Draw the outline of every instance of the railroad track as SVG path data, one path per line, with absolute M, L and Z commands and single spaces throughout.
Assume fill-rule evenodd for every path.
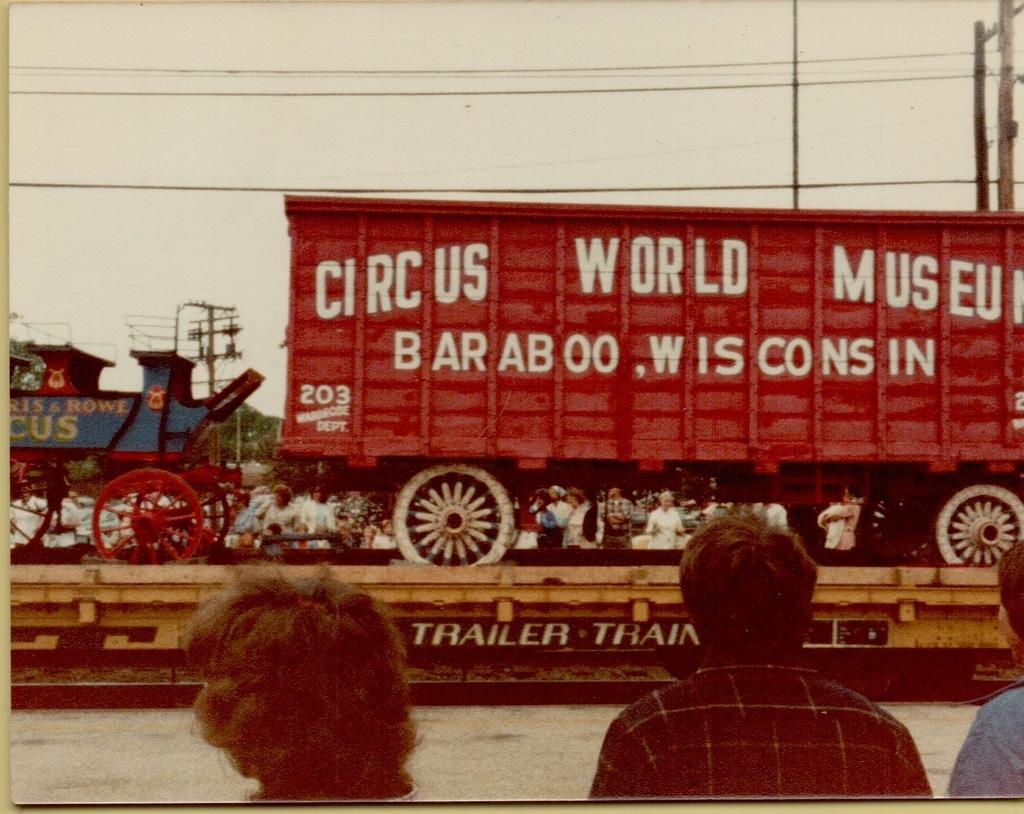
M 575 681 L 519 680 L 515 681 L 415 681 L 410 683 L 413 705 L 424 706 L 628 705 L 642 696 L 669 683 L 655 680 L 603 681 Z M 11 710 L 59 710 L 188 708 L 204 685 L 195 682 L 125 683 L 79 682 L 75 683 L 16 683 L 11 686 Z M 955 697 L 935 697 L 923 689 L 918 693 L 900 694 L 879 700 L 890 702 L 936 702 L 970 704 L 979 703 L 988 695 L 1002 687 L 1005 682 L 976 683 Z
M 563 653 L 524 663 L 411 663 L 406 673 L 415 706 L 626 705 L 649 692 L 669 684 L 676 679 L 661 663 L 613 660 L 593 654 L 585 658 Z M 12 674 L 12 709 L 114 709 L 177 708 L 190 706 L 203 685 L 198 674 L 187 665 L 178 666 L 54 668 L 41 661 L 34 668 L 16 667 Z M 921 675 L 913 663 L 898 661 L 865 667 L 820 653 L 814 663 L 822 672 L 878 701 L 967 703 L 987 695 L 1020 677 L 1020 670 L 1006 665 L 985 671 L 962 671 L 957 678 L 950 672 L 944 681 Z M 677 673 L 680 677 L 694 668 L 694 664 Z
M 626 705 L 652 690 L 667 685 L 665 681 L 541 681 L 415 681 L 410 683 L 413 702 L 416 706 L 571 705 Z M 203 685 L 195 682 L 125 683 L 81 682 L 77 683 L 14 683 L 11 688 L 12 710 L 181 708 L 190 707 Z

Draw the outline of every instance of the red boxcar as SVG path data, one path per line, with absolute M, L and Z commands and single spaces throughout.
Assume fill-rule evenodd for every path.
M 1024 535 L 1024 220 L 1017 214 L 753 210 L 306 198 L 286 198 L 292 246 L 288 387 L 282 451 L 289 456 L 337 460 L 333 472 L 355 486 L 408 480 L 397 499 L 394 530 L 407 558 L 492 563 L 514 541 L 513 499 L 544 483 L 679 485 L 678 477 L 705 476 L 721 500 L 781 502 L 798 525 L 849 485 L 868 499 L 863 536 L 895 555 L 926 533 L 931 547 L 948 563 L 990 564 Z

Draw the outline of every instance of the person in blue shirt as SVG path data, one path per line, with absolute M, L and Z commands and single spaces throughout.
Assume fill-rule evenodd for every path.
M 556 485 L 549 488 L 546 494 L 541 490 L 536 494 L 531 510 L 536 516 L 539 529 L 537 537 L 538 548 L 563 548 L 566 530 L 573 509 L 565 499 L 566 491 Z
M 1024 678 L 1002 690 L 979 710 L 956 760 L 947 791 L 949 797 L 1024 797 Z M 1008 644 L 1015 662 L 1024 667 L 1024 542 L 1018 542 L 1005 553 L 999 564 L 999 581 L 1001 604 L 999 619 L 1001 633 Z
M 240 492 L 237 497 L 237 512 L 234 518 L 230 532 L 234 537 L 234 547 L 246 549 L 253 547 L 255 538 L 259 533 L 260 529 L 259 511 L 260 507 L 248 492 Z

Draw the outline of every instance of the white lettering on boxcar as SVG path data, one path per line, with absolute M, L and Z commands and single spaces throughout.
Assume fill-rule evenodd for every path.
M 487 352 L 488 344 L 486 334 L 479 332 L 463 332 L 461 336 L 460 348 L 461 352 L 461 359 L 460 366 L 463 371 L 473 368 L 479 371 L 485 371 L 484 358 Z
M 399 253 L 396 258 L 395 267 L 395 299 L 397 308 L 407 310 L 421 306 L 422 295 L 420 290 L 408 291 L 408 271 L 412 268 L 420 268 L 422 264 L 422 256 L 420 252 L 415 250 L 407 250 Z
M 655 264 L 655 245 L 652 238 L 645 236 L 640 236 L 633 239 L 630 252 L 630 268 L 631 290 L 637 294 L 649 294 L 654 291 L 657 280 L 657 276 Z
M 444 331 L 441 335 L 436 347 L 435 353 L 433 359 L 431 370 L 436 371 L 447 369 L 458 372 L 460 369 L 457 346 L 453 334 L 448 331 Z
M 725 295 L 738 296 L 746 293 L 748 276 L 747 261 L 747 246 L 743 241 L 732 239 L 723 240 L 722 249 L 722 271 L 723 277 L 722 290 Z
M 342 303 L 337 300 L 327 301 L 327 278 L 337 279 L 342 276 L 341 264 L 336 261 L 325 261 L 318 264 L 315 273 L 315 303 L 317 316 L 321 319 L 332 319 L 340 315 L 342 311 Z
M 679 295 L 683 290 L 681 275 L 684 259 L 683 245 L 680 239 L 673 237 L 661 237 L 656 240 L 647 236 L 638 236 L 631 241 L 630 261 L 631 267 L 631 287 L 633 292 L 639 294 L 649 294 L 653 293 Z
M 1019 269 L 1014 271 L 1013 292 L 1013 305 L 1014 323 L 1018 325 L 1024 324 L 1024 270 Z
M 695 241 L 694 250 L 694 264 L 695 290 L 697 294 L 715 294 L 719 293 L 719 289 L 716 283 L 709 283 L 706 279 L 706 255 L 705 240 L 700 238 Z
M 870 303 L 874 301 L 874 264 L 875 252 L 871 249 L 863 250 L 855 273 L 852 267 L 844 245 L 836 244 L 833 249 L 833 295 L 836 300 L 858 301 Z
M 739 351 L 744 347 L 744 338 L 734 336 L 718 337 L 712 346 L 709 337 L 701 336 L 698 339 L 697 373 L 701 375 L 707 375 L 709 371 L 709 362 L 712 356 L 720 362 L 714 366 L 715 373 L 721 375 L 737 375 L 743 371 L 745 363 L 742 355 Z M 726 361 L 731 364 L 721 364 Z
M 730 364 L 724 364 L 720 363 L 715 366 L 715 373 L 725 376 L 738 375 L 744 371 L 744 359 L 741 351 L 744 345 L 743 337 L 728 336 L 718 338 L 714 345 L 714 353 L 717 358 L 730 362 Z
M 554 360 L 553 352 L 554 340 L 548 334 L 529 334 L 527 343 L 528 351 L 528 372 L 548 372 L 553 368 Z
M 681 275 L 684 259 L 683 245 L 680 239 L 672 237 L 658 238 L 658 293 L 682 294 L 683 289 Z
M 936 307 L 938 300 L 938 284 L 934 277 L 938 272 L 938 264 L 936 258 L 928 255 L 913 256 L 906 252 L 886 252 L 885 268 L 886 304 L 893 308 L 905 308 L 912 304 L 917 310 L 931 310 Z
M 499 372 L 513 371 L 520 373 L 546 373 L 552 370 L 554 363 L 553 351 L 554 343 L 553 338 L 546 334 L 527 334 L 525 351 L 519 334 L 509 333 L 503 341 L 497 368 Z
M 950 313 L 955 316 L 968 317 L 976 316 L 986 321 L 994 321 L 999 319 L 1002 309 L 1001 287 L 1002 269 L 999 265 L 987 266 L 983 263 L 973 263 L 961 260 L 951 260 L 950 265 Z M 973 286 L 964 278 L 973 272 L 974 282 Z M 964 304 L 964 297 L 971 297 L 973 305 Z
M 950 300 L 949 311 L 953 316 L 971 317 L 973 312 L 971 308 L 963 304 L 962 298 L 971 294 L 971 286 L 962 280 L 962 275 L 973 272 L 973 264 L 969 262 L 960 260 L 953 260 L 950 264 Z
M 446 369 L 456 372 L 463 372 L 472 369 L 479 371 L 485 371 L 484 357 L 487 351 L 488 344 L 486 335 L 481 332 L 467 331 L 459 333 L 458 343 L 454 332 L 443 331 L 436 348 L 431 369 L 435 371 Z
M 859 338 L 852 340 L 846 337 L 842 337 L 835 339 L 824 337 L 822 341 L 821 353 L 822 371 L 823 375 L 854 376 L 868 376 L 874 371 L 874 359 L 873 355 L 874 341 L 869 338 Z
M 355 297 L 354 285 L 355 281 L 355 260 L 350 258 L 345 261 L 344 268 L 338 261 L 324 261 L 318 264 L 315 273 L 315 304 L 317 316 L 321 319 L 333 319 L 341 315 L 348 316 L 354 315 Z M 341 301 L 334 299 L 329 299 L 327 290 L 328 278 L 333 279 L 343 278 L 343 297 Z
M 667 336 L 651 335 L 649 339 L 651 356 L 655 372 L 659 374 L 676 374 L 679 370 L 679 363 L 682 356 L 685 337 L 681 336 Z
M 526 372 L 526 364 L 521 345 L 517 334 L 511 332 L 506 338 L 503 344 L 498 363 L 498 371 L 513 370 L 517 372 Z
M 394 369 L 399 370 L 418 370 L 422 361 L 420 352 L 421 346 L 421 338 L 418 331 L 396 331 L 394 335 Z
M 581 289 L 586 295 L 594 292 L 595 278 L 599 284 L 602 293 L 611 294 L 614 286 L 614 274 L 620 241 L 618 237 L 609 239 L 607 248 L 602 238 L 592 238 L 588 241 L 584 238 L 576 237 L 575 244 Z
M 472 302 L 482 302 L 486 297 L 488 282 L 488 271 L 486 262 L 488 258 L 489 245 L 482 243 L 474 243 L 463 246 L 456 245 L 434 249 L 434 292 L 436 301 L 443 304 L 454 304 L 461 296 Z
M 394 272 L 393 261 L 390 255 L 384 254 L 377 254 L 369 257 L 367 261 L 367 314 L 391 311 L 390 291 L 394 281 Z
M 919 369 L 925 377 L 935 377 L 935 340 L 931 339 L 923 340 L 923 346 L 920 340 L 912 338 L 890 338 L 888 344 L 889 366 L 889 374 L 894 377 L 902 375 L 913 376 Z
M 762 341 L 758 351 L 758 366 L 762 373 L 768 376 L 790 375 L 796 377 L 806 376 L 811 370 L 813 363 L 813 354 L 810 342 L 805 337 L 795 337 L 788 340 L 782 337 L 769 337 Z M 775 349 L 781 351 L 782 362 L 772 362 L 768 359 Z
M 592 367 L 598 374 L 608 374 L 614 372 L 619 363 L 619 348 L 616 338 L 609 334 L 602 334 L 592 341 L 584 334 L 573 334 L 565 340 L 563 359 L 566 369 L 572 373 L 585 373 Z

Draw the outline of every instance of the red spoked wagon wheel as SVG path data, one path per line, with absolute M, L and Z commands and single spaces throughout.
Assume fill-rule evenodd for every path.
M 217 486 L 197 492 L 202 506 L 204 527 L 206 532 L 206 541 L 203 547 L 223 544 L 229 528 L 230 511 L 225 491 Z
M 223 543 L 230 527 L 231 515 L 228 500 L 228 492 L 239 485 L 240 477 L 237 472 L 226 471 L 214 466 L 204 465 L 183 472 L 181 476 L 197 495 L 202 506 L 203 520 L 205 530 L 199 553 L 205 553 L 208 549 Z
M 38 462 L 11 461 L 10 476 L 10 542 L 15 545 L 41 546 L 44 537 L 49 530 L 53 519 L 68 491 L 67 481 L 62 467 L 58 464 Z
M 196 553 L 204 534 L 204 513 L 199 497 L 183 478 L 161 469 L 140 469 L 123 474 L 109 483 L 98 498 L 93 516 L 93 540 L 100 554 L 107 559 L 123 559 L 134 563 L 189 559 Z

